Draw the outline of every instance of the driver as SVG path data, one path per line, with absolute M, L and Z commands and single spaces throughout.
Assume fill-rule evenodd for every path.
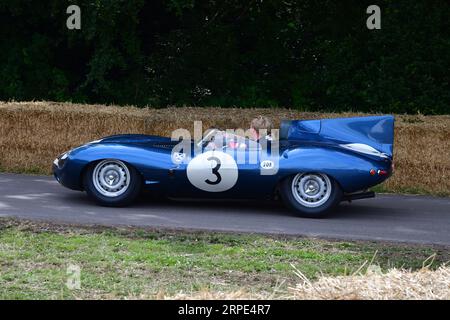
M 239 138 L 235 135 L 219 129 L 213 129 L 214 131 L 206 145 L 205 150 L 212 150 L 221 149 L 225 147 L 231 149 L 246 149 L 246 144 L 239 140 Z
M 207 131 L 212 132 L 209 130 L 214 130 L 214 132 L 206 145 L 205 149 L 210 150 L 214 150 L 223 148 L 225 146 L 231 149 L 247 149 L 247 143 L 244 141 L 240 141 L 233 135 L 229 135 L 224 131 L 218 128 L 212 128 Z M 273 127 L 272 122 L 268 117 L 260 115 L 252 120 L 250 126 L 249 134 L 249 138 L 259 143 L 262 142 L 261 139 L 264 139 L 270 142 L 272 139 L 270 134 Z
M 270 134 L 273 127 L 272 121 L 267 117 L 266 116 L 262 116 L 260 115 L 252 120 L 250 126 L 250 138 L 258 142 L 263 138 L 269 141 L 273 140 Z
M 222 130 L 218 128 L 212 128 L 207 131 L 209 132 L 214 131 L 211 136 L 205 148 L 205 149 L 209 150 L 213 150 L 222 148 L 224 139 L 225 132 Z

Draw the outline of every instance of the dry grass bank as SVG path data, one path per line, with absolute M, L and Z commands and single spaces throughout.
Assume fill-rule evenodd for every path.
M 205 129 L 211 126 L 218 126 L 226 128 L 247 128 L 252 118 L 260 114 L 270 116 L 277 125 L 281 119 L 305 119 L 339 117 L 362 115 L 354 113 L 335 114 L 329 113 L 308 113 L 284 109 L 236 109 L 206 108 L 184 108 L 140 109 L 132 107 L 121 107 L 94 105 L 81 105 L 66 103 L 38 102 L 20 103 L 19 102 L 0 103 L 0 167 L 3 171 L 20 172 L 49 173 L 52 160 L 59 154 L 71 148 L 108 135 L 122 133 L 140 133 L 170 136 L 171 131 L 177 128 L 193 129 L 193 120 L 202 120 Z M 442 195 L 450 195 L 450 116 L 397 115 L 396 119 L 395 142 L 395 157 L 396 173 L 385 185 L 383 190 L 394 192 L 421 192 Z
M 272 299 L 270 298 L 313 300 L 450 300 L 450 267 L 443 266 L 434 271 L 426 268 L 413 272 L 406 270 L 393 269 L 386 273 L 369 271 L 365 274 L 333 277 L 326 276 L 320 277 L 317 281 L 311 282 L 302 275 L 298 275 L 302 281 L 285 293 L 276 292 L 272 295 L 249 293 L 244 291 L 228 292 L 213 292 L 206 290 L 192 294 L 181 293 L 171 297 L 160 296 L 160 298 L 185 300 L 190 299 L 210 300 L 221 299 Z

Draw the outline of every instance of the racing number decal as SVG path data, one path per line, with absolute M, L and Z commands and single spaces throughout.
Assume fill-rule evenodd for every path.
M 218 178 L 213 182 L 208 179 L 205 180 L 205 182 L 211 185 L 216 185 L 220 183 L 222 179 L 222 178 L 219 172 L 221 165 L 220 159 L 216 157 L 210 157 L 209 156 L 208 161 L 214 161 L 216 162 L 216 166 L 212 169 L 212 173 Z
M 187 167 L 187 176 L 191 184 L 197 188 L 209 192 L 222 192 L 231 189 L 236 184 L 238 177 L 238 168 L 236 162 L 232 156 L 220 151 L 208 151 L 197 156 L 190 161 Z

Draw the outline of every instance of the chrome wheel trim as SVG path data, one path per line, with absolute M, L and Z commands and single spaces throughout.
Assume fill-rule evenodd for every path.
M 292 182 L 291 190 L 294 197 L 297 202 L 306 207 L 313 208 L 318 207 L 322 205 L 329 199 L 331 195 L 332 187 L 331 182 L 327 175 L 315 173 L 300 173 L 295 176 Z
M 122 162 L 118 160 L 104 160 L 97 164 L 92 174 L 93 184 L 96 190 L 102 195 L 110 198 L 114 198 L 119 196 L 125 193 L 128 189 L 130 185 L 131 178 L 129 170 L 127 166 Z

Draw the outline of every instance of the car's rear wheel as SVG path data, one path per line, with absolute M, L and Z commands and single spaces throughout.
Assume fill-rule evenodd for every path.
M 85 172 L 83 182 L 84 180 L 84 187 L 88 195 L 98 203 L 104 206 L 117 206 L 117 207 L 129 205 L 134 201 L 141 191 L 141 177 L 135 169 L 119 160 L 112 159 L 108 159 L 90 165 Z
M 287 178 L 282 181 L 280 187 L 280 193 L 285 204 L 303 217 L 314 218 L 320 218 L 324 216 L 339 203 L 342 197 L 342 191 L 338 183 L 333 179 L 325 174 L 317 173 L 300 173 L 298 174 Z

